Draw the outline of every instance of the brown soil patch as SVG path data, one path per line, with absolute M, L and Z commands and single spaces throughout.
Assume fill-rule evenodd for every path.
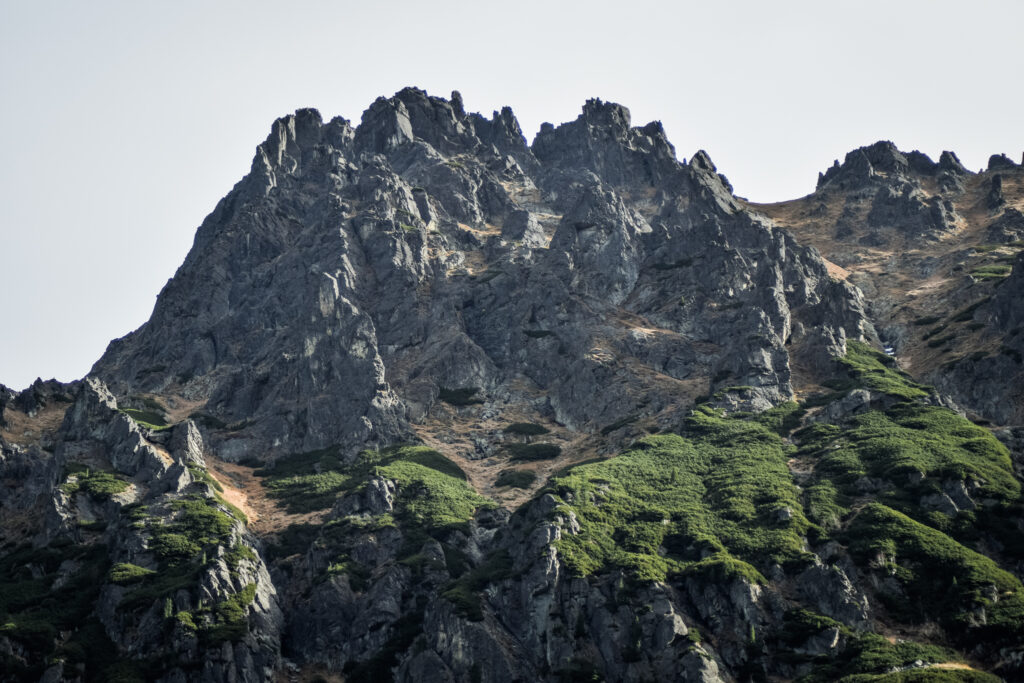
M 826 266 L 829 276 L 837 280 L 845 280 L 850 276 L 850 271 L 828 260 L 823 258 L 823 260 Z
M 34 418 L 20 411 L 8 408 L 4 410 L 3 416 L 7 425 L 0 433 L 6 442 L 23 446 L 39 445 L 43 436 L 56 434 L 70 405 L 65 403 L 57 403 L 45 407 L 38 411 Z
M 301 514 L 290 513 L 269 496 L 260 479 L 253 474 L 254 469 L 225 461 L 206 454 L 205 459 L 210 475 L 221 484 L 224 489 L 222 494 L 225 499 L 243 511 L 247 517 L 249 529 L 260 536 L 277 533 L 294 524 L 307 523 L 321 523 L 328 511 L 319 511 Z
M 441 453 L 457 464 L 465 473 L 469 484 L 479 493 L 513 511 L 527 501 L 541 488 L 552 473 L 568 465 L 594 457 L 594 452 L 585 447 L 586 437 L 579 437 L 554 424 L 514 410 L 503 411 L 498 417 L 485 419 L 475 416 L 473 408 L 457 410 L 443 405 L 433 411 L 439 414 L 413 428 L 425 445 Z M 531 443 L 554 443 L 562 447 L 562 455 L 552 460 L 513 463 L 510 456 L 499 447 L 494 455 L 482 458 L 476 457 L 475 438 L 491 439 L 494 434 L 513 422 L 536 422 L 551 430 L 550 434 L 532 437 Z M 532 471 L 537 475 L 534 483 L 527 489 L 496 487 L 494 483 L 500 473 L 507 469 Z M 504 441 L 509 443 L 522 441 L 520 437 L 508 436 Z
M 166 417 L 168 424 L 176 424 L 183 421 L 204 407 L 207 402 L 207 399 L 195 400 L 191 400 L 175 395 L 167 395 L 145 394 L 142 396 L 156 400 L 165 406 Z

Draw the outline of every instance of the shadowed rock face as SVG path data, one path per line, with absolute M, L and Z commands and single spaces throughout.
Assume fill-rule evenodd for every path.
M 557 127 L 545 125 L 531 148 L 507 108 L 489 119 L 464 112 L 459 97 L 451 102 L 409 88 L 372 104 L 355 130 L 340 118 L 324 123 L 316 111 L 304 110 L 278 121 L 257 152 L 251 171 L 206 219 L 184 264 L 160 295 L 150 322 L 112 345 L 92 370 L 118 394 L 173 393 L 205 402 L 204 412 L 248 428 L 217 443 L 223 457 L 265 456 L 342 444 L 350 450 L 402 440 L 435 402 L 440 387 L 477 387 L 485 400 L 528 401 L 548 397 L 538 410 L 575 429 L 588 430 L 624 417 L 644 392 L 651 412 L 692 400 L 677 382 L 698 379 L 712 392 L 726 385 L 754 386 L 751 403 L 762 408 L 792 396 L 791 353 L 804 354 L 811 368 L 842 351 L 845 337 L 871 334 L 857 291 L 829 279 L 820 259 L 767 222 L 738 208 L 730 187 L 703 152 L 681 165 L 658 122 L 632 129 L 627 108 L 591 99 L 577 120 Z M 664 377 L 666 387 L 642 388 L 648 371 Z M 624 389 L 602 392 L 613 376 Z

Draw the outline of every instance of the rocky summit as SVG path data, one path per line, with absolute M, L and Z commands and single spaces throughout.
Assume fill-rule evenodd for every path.
M 495 683 L 611 681 L 1024 681 L 1024 168 L 999 153 L 977 174 L 947 151 L 937 160 L 881 142 L 854 151 L 820 175 L 816 192 L 802 199 L 758 206 L 739 197 L 703 150 L 681 162 L 658 121 L 636 128 L 624 106 L 590 99 L 575 122 L 544 126 L 529 145 L 512 111 L 468 114 L 458 92 L 445 100 L 411 87 L 370 104 L 357 127 L 306 108 L 275 122 L 245 175 L 199 227 L 190 254 L 160 294 L 149 322 L 110 345 L 86 378 L 70 384 L 38 381 L 23 392 L 0 389 L 0 681 L 334 682 Z

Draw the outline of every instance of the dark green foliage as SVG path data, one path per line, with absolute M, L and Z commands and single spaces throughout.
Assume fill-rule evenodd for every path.
M 270 478 L 265 484 L 271 495 L 282 501 L 290 513 L 305 513 L 330 507 L 341 492 L 345 490 L 348 479 L 341 472 L 329 471 L 328 472 L 300 475 L 284 479 Z
M 561 453 L 561 447 L 555 444 L 545 443 L 528 444 L 518 443 L 509 443 L 504 447 L 512 456 L 512 460 L 532 461 L 553 459 L 558 457 Z
M 501 550 L 492 554 L 479 566 L 471 570 L 449 585 L 442 595 L 454 604 L 458 612 L 472 621 L 481 621 L 483 617 L 483 605 L 479 593 L 487 585 L 510 578 L 513 574 L 512 560 L 507 551 Z
M 84 492 L 96 500 L 107 500 L 113 495 L 121 493 L 127 489 L 130 484 L 118 475 L 110 472 L 96 471 L 87 469 L 83 470 L 79 469 L 76 473 L 72 473 L 71 478 L 61 487 L 66 493 L 72 494 L 78 491 Z
M 912 324 L 916 326 L 921 326 L 930 325 L 935 323 L 942 319 L 938 316 L 923 316 L 925 317 L 920 317 L 914 320 Z
M 657 270 L 673 270 L 679 268 L 691 266 L 693 262 L 693 258 L 686 258 L 673 262 L 661 262 L 653 264 L 653 268 Z
M 840 622 L 825 616 L 803 609 L 788 610 L 784 615 L 783 625 L 778 635 L 780 641 L 791 648 L 802 644 L 808 639 L 827 629 L 836 628 L 846 635 L 850 634 L 851 630 Z
M 157 573 L 147 577 L 122 599 L 117 608 L 124 610 L 132 610 L 148 608 L 157 600 L 162 599 L 182 589 L 189 590 L 194 588 L 199 578 L 199 568 L 196 564 L 180 563 L 165 561 Z
M 200 558 L 218 545 L 227 545 L 230 540 L 234 522 L 231 516 L 219 509 L 218 500 L 201 496 L 190 496 L 173 502 L 170 506 L 175 515 L 169 523 L 152 526 L 149 548 L 159 560 L 160 566 L 156 573 L 143 575 L 133 590 L 127 594 L 118 608 L 131 610 L 149 607 L 154 601 L 164 599 L 180 589 L 192 589 L 198 579 L 201 563 Z
M 529 488 L 536 480 L 536 473 L 528 470 L 513 470 L 509 469 L 501 472 L 495 481 L 495 485 L 500 487 L 505 486 L 516 488 L 525 489 Z
M 172 527 L 178 532 L 186 535 L 195 542 L 203 544 L 220 543 L 224 542 L 230 533 L 233 526 L 233 519 L 217 507 L 219 501 L 209 498 L 194 496 L 174 502 L 173 507 L 179 514 Z
M 399 487 L 397 517 L 429 529 L 444 528 L 466 522 L 477 508 L 490 504 L 467 485 L 465 474 L 455 463 L 429 448 L 413 446 L 392 447 L 383 451 L 364 451 L 353 463 L 343 464 L 331 449 L 291 457 L 278 461 L 273 469 L 259 470 L 256 474 L 265 477 L 264 484 L 273 496 L 282 500 L 292 511 L 307 511 L 331 507 L 339 495 L 358 489 L 369 477 L 379 476 L 394 480 Z
M 973 319 L 975 311 L 981 306 L 991 300 L 991 296 L 987 296 L 956 313 L 952 318 L 952 322 L 966 322 Z
M 106 545 L 68 545 L 58 548 L 52 546 L 36 549 L 26 546 L 14 550 L 0 559 L 0 635 L 8 637 L 25 649 L 30 656 L 25 675 L 38 678 L 42 671 L 35 668 L 36 664 L 45 662 L 54 652 L 59 631 L 73 631 L 84 624 L 92 611 L 109 567 Z M 78 568 L 62 578 L 60 569 L 63 562 L 75 562 Z M 61 581 L 59 588 L 54 585 L 59 577 Z
M 873 349 L 866 344 L 853 340 L 847 340 L 847 355 L 839 360 L 860 381 L 869 389 L 901 398 L 910 399 L 927 396 L 929 392 L 926 387 L 912 381 L 906 374 L 894 369 L 892 359 Z
M 541 425 L 533 423 L 517 422 L 507 426 L 503 429 L 503 433 L 524 436 L 534 436 L 547 434 L 551 431 Z
M 639 415 L 635 413 L 623 417 L 610 424 L 603 427 L 600 431 L 601 436 L 606 436 L 617 430 L 634 422 L 638 419 Z
M 478 508 L 493 505 L 478 494 L 465 482 L 465 474 L 452 462 L 435 451 L 421 447 L 406 447 L 364 455 L 364 462 L 372 465 L 379 475 L 395 481 L 399 488 L 397 502 L 396 517 L 402 521 L 427 530 L 449 528 L 462 525 L 471 518 Z
M 944 336 L 934 338 L 927 342 L 927 346 L 932 348 L 936 348 L 945 344 L 951 341 L 956 337 L 955 332 Z
M 268 560 L 287 557 L 298 554 L 305 553 L 319 533 L 320 525 L 310 524 L 292 524 L 284 529 L 279 533 L 276 541 L 267 545 L 265 554 Z
M 347 680 L 354 681 L 388 681 L 393 679 L 392 670 L 398 663 L 400 657 L 412 647 L 415 640 L 422 634 L 425 602 L 419 601 L 415 609 L 402 615 L 392 626 L 390 637 L 372 658 L 356 665 L 350 670 L 346 670 Z
M 840 683 L 1002 683 L 1002 679 L 997 676 L 976 670 L 929 668 L 917 668 L 891 673 L 875 675 L 868 674 L 848 676 L 840 679 Z
M 217 492 L 223 492 L 223 487 L 217 480 L 212 477 L 207 470 L 196 465 L 189 465 L 188 469 L 192 475 L 194 480 L 207 484 L 213 488 Z
M 201 552 L 201 547 L 190 540 L 187 536 L 177 533 L 162 533 L 154 537 L 150 543 L 150 548 L 160 560 L 171 563 L 177 563 L 189 561 Z
M 329 508 L 344 489 L 349 478 L 341 472 L 346 469 L 339 456 L 339 448 L 333 447 L 300 454 L 291 455 L 273 462 L 273 466 L 257 470 L 253 474 L 265 478 L 263 484 L 270 494 L 285 504 L 289 512 L 302 513 Z
M 754 418 L 781 436 L 786 436 L 800 425 L 801 420 L 806 411 L 800 404 L 790 401 L 779 405 L 758 415 Z
M 940 531 L 921 524 L 894 510 L 878 503 L 867 505 L 855 518 L 848 531 L 851 552 L 863 563 L 874 562 L 881 553 L 890 563 L 895 556 L 895 574 L 901 581 L 910 600 L 907 609 L 910 614 L 939 621 L 963 635 L 966 629 L 978 629 L 992 642 L 1019 642 L 1024 636 L 1024 588 L 1016 577 L 1000 568 L 989 558 L 964 547 Z M 971 611 L 978 607 L 985 607 L 988 624 L 980 627 L 971 617 Z M 990 591 L 994 591 L 999 600 L 992 603 Z
M 113 566 L 109 573 L 109 578 L 112 583 L 122 585 L 126 585 L 140 581 L 148 576 L 157 573 L 153 570 L 148 569 L 129 563 L 118 563 Z
M 847 498 L 840 495 L 832 481 L 822 480 L 806 488 L 804 496 L 807 515 L 809 519 L 826 531 L 837 529 L 840 525 L 840 521 L 848 511 L 845 505 Z
M 907 641 L 891 643 L 881 635 L 867 633 L 859 636 L 852 636 L 849 645 L 834 659 L 817 667 L 809 674 L 799 679 L 799 683 L 832 683 L 838 681 L 849 683 L 865 681 L 885 681 L 891 683 L 898 681 L 963 681 L 996 682 L 998 678 L 979 672 L 933 669 L 920 669 L 891 673 L 892 669 L 910 666 L 917 660 L 932 664 L 957 661 L 961 658 L 953 651 L 935 646 Z M 980 677 L 957 677 L 965 673 Z M 923 678 L 918 677 L 921 672 L 930 672 Z M 933 674 L 940 677 L 932 678 Z
M 192 413 L 189 417 L 190 418 L 202 426 L 213 429 L 224 429 L 228 426 L 226 422 L 210 414 L 201 412 Z
M 564 507 L 574 512 L 582 528 L 578 535 L 564 535 L 556 544 L 568 567 L 578 575 L 587 575 L 608 567 L 622 567 L 641 580 L 663 580 L 668 573 L 689 571 L 704 576 L 743 577 L 756 582 L 764 579 L 752 564 L 800 562 L 804 557 L 802 536 L 809 528 L 788 470 L 786 449 L 776 433 L 753 418 L 727 418 L 703 406 L 687 422 L 684 436 L 662 435 L 647 437 L 616 458 L 569 469 L 567 474 L 553 478 L 548 489 L 565 500 L 570 493 L 573 502 Z M 790 518 L 780 522 L 780 510 L 788 509 Z
M 226 553 L 225 560 L 232 571 L 236 571 L 243 560 L 254 562 L 258 560 L 256 553 L 248 546 L 240 542 L 236 542 L 234 546 Z
M 340 450 L 337 446 L 297 454 L 292 454 L 276 460 L 271 464 L 253 472 L 256 476 L 280 479 L 285 477 L 332 470 L 340 471 L 344 465 L 340 457 Z
M 451 388 L 441 387 L 439 394 L 440 400 L 454 406 L 464 406 L 483 403 L 483 400 L 475 397 L 479 392 L 479 389 L 473 387 Z
M 1021 489 L 1013 475 L 1008 451 L 989 432 L 946 408 L 905 402 L 892 407 L 887 412 L 873 411 L 853 418 L 839 440 L 819 439 L 812 446 L 823 450 L 817 471 L 821 477 L 830 479 L 839 490 L 853 494 L 856 480 L 865 475 L 892 482 L 892 489 L 880 495 L 891 503 L 912 489 L 911 476 L 922 476 L 933 481 L 920 481 L 916 489 L 916 499 L 937 481 L 954 480 L 977 481 L 981 495 L 1009 503 L 1020 495 Z
M 970 270 L 970 275 L 979 279 L 1002 279 L 1008 277 L 1012 270 L 1012 266 L 1003 264 L 986 264 Z
M 144 410 L 129 408 L 124 408 L 120 411 L 129 416 L 141 426 L 148 428 L 157 430 L 164 429 L 170 426 L 163 415 L 152 410 Z
M 209 644 L 215 644 L 227 641 L 238 641 L 248 633 L 248 621 L 246 616 L 248 607 L 255 599 L 256 583 L 250 583 L 242 590 L 214 606 L 212 613 L 213 619 L 212 623 L 200 628 L 200 637 Z

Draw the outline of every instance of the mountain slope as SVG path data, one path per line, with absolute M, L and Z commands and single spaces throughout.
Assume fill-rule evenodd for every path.
M 817 192 L 799 200 L 753 207 L 787 228 L 803 243 L 815 245 L 823 255 L 849 272 L 848 279 L 864 291 L 871 304 L 870 316 L 887 342 L 893 346 L 904 369 L 935 384 L 979 416 L 999 424 L 1018 424 L 1024 419 L 1019 324 L 1009 305 L 1020 270 L 1008 281 L 1015 258 L 1024 248 L 1024 169 L 1001 155 L 992 155 L 988 169 L 976 174 L 965 170 L 952 152 L 945 152 L 937 164 L 918 152 L 904 154 L 885 141 L 853 152 L 822 175 Z
M 511 111 L 467 115 L 457 92 L 447 101 L 410 88 L 372 103 L 357 127 L 306 109 L 276 122 L 246 175 L 205 220 L 188 255 L 143 327 L 110 345 L 87 379 L 71 385 L 40 383 L 20 394 L 0 391 L 2 542 L 0 558 L 0 644 L 6 680 L 308 680 L 499 681 L 994 680 L 1024 676 L 1024 531 L 1015 368 L 1021 268 L 995 271 L 986 260 L 1015 254 L 1019 168 L 1004 159 L 978 177 L 945 154 L 938 164 L 883 143 L 858 151 L 824 175 L 814 196 L 778 205 L 746 205 L 703 151 L 681 164 L 658 122 L 634 129 L 625 107 L 592 99 L 573 123 L 545 125 L 529 147 Z M 942 342 L 960 362 L 938 359 L 915 339 L 924 314 L 958 332 Z M 957 404 L 921 380 L 951 392 L 976 420 L 1006 424 L 996 434 L 961 415 Z M 982 235 L 1004 246 L 964 256 Z M 932 280 L 915 293 L 905 285 L 926 268 Z M 985 388 L 972 386 L 971 368 L 987 368 Z M 898 358 L 876 351 L 877 327 Z M 955 276 L 964 258 L 974 275 Z

